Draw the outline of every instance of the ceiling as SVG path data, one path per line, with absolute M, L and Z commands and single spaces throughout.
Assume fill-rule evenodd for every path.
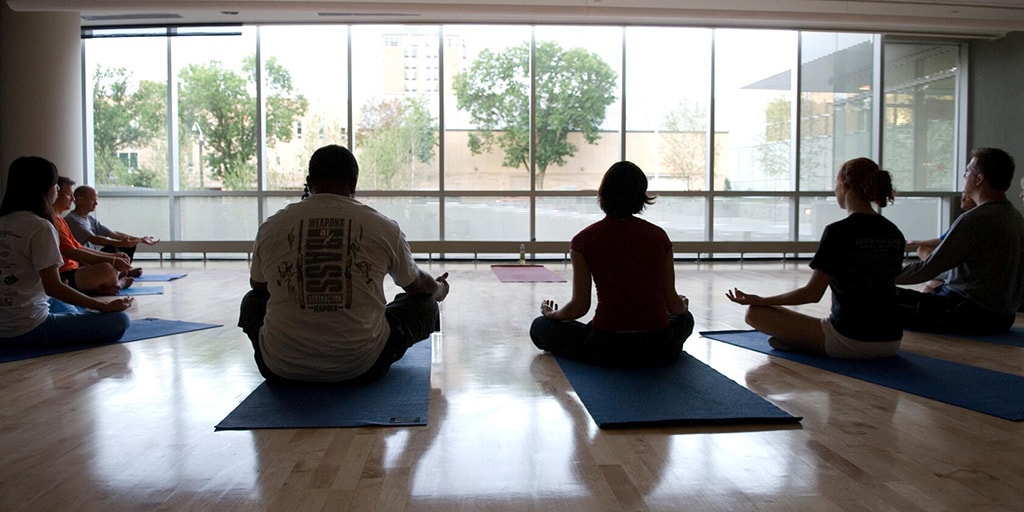
M 80 13 L 84 27 L 262 23 L 483 23 L 675 25 L 783 28 L 881 32 L 888 33 L 996 38 L 1012 31 L 1024 31 L 1024 0 L 607 0 L 415 0 L 393 1 L 281 0 L 7 0 L 13 11 L 70 11 Z

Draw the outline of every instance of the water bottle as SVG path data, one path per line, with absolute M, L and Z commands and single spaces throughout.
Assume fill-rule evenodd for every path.
M 519 263 L 520 265 L 524 265 L 526 261 L 526 251 L 525 244 L 521 244 L 520 246 L 519 253 Z

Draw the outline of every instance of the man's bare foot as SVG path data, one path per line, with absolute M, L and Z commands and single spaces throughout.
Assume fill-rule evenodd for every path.
M 134 278 L 142 277 L 143 271 L 140 267 L 135 267 L 131 269 L 125 274 L 129 277 Z
M 120 289 L 126 289 L 132 286 L 135 278 L 126 276 L 119 279 L 118 282 Z

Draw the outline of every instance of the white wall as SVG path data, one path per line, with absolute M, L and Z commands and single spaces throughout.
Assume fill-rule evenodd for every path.
M 5 2 L 0 2 L 0 169 L 5 184 L 7 170 L 12 160 L 22 155 L 39 155 L 55 162 L 61 174 L 81 182 L 84 164 L 82 140 L 81 27 L 79 13 L 27 13 L 11 11 Z

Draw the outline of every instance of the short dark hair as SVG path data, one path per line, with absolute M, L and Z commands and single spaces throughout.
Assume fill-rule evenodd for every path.
M 627 161 L 622 161 L 614 164 L 606 171 L 598 191 L 598 201 L 601 208 L 607 215 L 622 216 L 628 216 L 642 212 L 646 206 L 654 203 L 654 197 L 647 194 L 648 181 L 643 171 L 634 163 Z
M 1013 158 L 1006 152 L 998 148 L 984 147 L 979 147 L 972 151 L 971 156 L 975 161 L 975 165 L 979 173 L 985 176 L 985 180 L 994 188 L 1003 192 L 1007 191 L 1010 187 L 1015 170 L 1015 164 Z
M 63 188 L 66 186 L 73 186 L 77 183 L 73 179 L 63 176 L 58 176 L 57 183 L 58 187 Z
M 358 164 L 353 154 L 348 149 L 338 145 L 328 145 L 315 150 L 309 161 L 308 177 L 310 181 L 321 183 L 328 181 L 333 181 L 342 183 L 349 182 L 353 183 L 357 180 L 359 171 Z

